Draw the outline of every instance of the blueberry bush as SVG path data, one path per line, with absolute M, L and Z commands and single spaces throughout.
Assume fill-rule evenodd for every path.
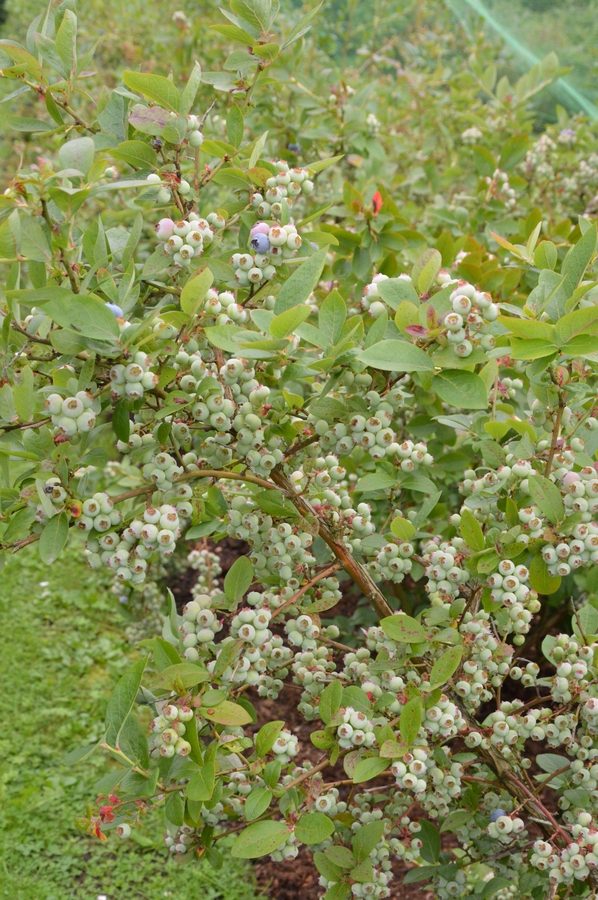
M 101 749 L 111 761 L 109 788 L 118 799 L 89 819 L 96 835 L 130 837 L 150 808 L 164 811 L 166 848 L 177 857 L 292 859 L 309 847 L 327 900 L 390 896 L 397 867 L 405 884 L 427 883 L 436 897 L 593 897 L 597 885 L 598 579 L 596 358 L 598 354 L 598 287 L 594 275 L 598 178 L 594 124 L 559 107 L 546 131 L 536 131 L 534 101 L 562 72 L 551 56 L 515 81 L 498 68 L 482 39 L 476 48 L 408 3 L 417 25 L 406 40 L 404 20 L 386 43 L 366 27 L 349 69 L 334 69 L 335 30 L 319 8 L 280 10 L 275 0 L 230 0 L 201 42 L 183 11 L 174 14 L 184 40 L 171 66 L 101 79 L 70 2 L 52 6 L 32 24 L 24 44 L 0 40 L 7 125 L 27 136 L 0 200 L 2 295 L 0 418 L 1 548 L 5 556 L 35 543 L 45 566 L 82 541 L 90 567 L 112 573 L 119 592 L 143 599 L 186 557 L 194 576 L 191 600 L 170 609 L 108 700 L 104 739 L 75 753 L 81 763 Z M 224 577 L 218 547 L 224 541 L 239 551 Z M 294 721 L 276 717 L 277 701 L 295 697 Z M 203 65 L 192 57 L 196 36 Z

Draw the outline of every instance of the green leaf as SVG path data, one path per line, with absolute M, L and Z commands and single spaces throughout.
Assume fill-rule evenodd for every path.
M 206 753 L 199 769 L 192 774 L 186 789 L 186 797 L 193 802 L 202 802 L 209 801 L 213 796 L 216 784 L 216 759 L 217 743 L 213 742 L 210 746 Z
M 454 646 L 449 648 L 435 661 L 430 674 L 430 689 L 440 686 L 446 683 L 458 669 L 463 655 L 463 651 L 461 646 Z
M 541 555 L 537 554 L 532 559 L 529 566 L 530 578 L 530 586 L 541 595 L 549 595 L 555 593 L 559 588 L 562 580 L 560 576 L 555 576 L 550 574 L 546 563 Z
M 219 644 L 218 654 L 213 671 L 213 675 L 218 680 L 230 666 L 231 668 L 241 653 L 244 645 L 243 641 L 239 640 Z
M 128 140 L 120 143 L 117 147 L 110 150 L 110 155 L 116 159 L 123 161 L 135 168 L 144 170 L 153 171 L 156 166 L 156 153 L 149 144 L 141 140 Z
M 259 757 L 264 757 L 270 752 L 275 742 L 283 728 L 285 723 L 281 720 L 276 720 L 265 723 L 259 730 L 255 739 L 255 744 L 256 752 Z
M 598 333 L 598 306 L 593 306 L 575 310 L 562 317 L 557 323 L 555 329 L 555 341 L 561 348 L 573 339 L 582 336 L 596 336 Z M 598 347 L 598 341 L 594 341 L 594 347 Z
M 470 823 L 471 819 L 471 812 L 467 810 L 454 810 L 453 812 L 449 813 L 443 821 L 441 827 L 441 832 L 450 831 L 457 831 L 464 826 Z
M 380 490 L 386 490 L 398 486 L 399 482 L 396 474 L 385 472 L 387 471 L 379 471 L 362 476 L 358 481 L 355 490 L 360 493 L 368 493 Z
M 226 597 L 233 602 L 237 602 L 241 600 L 252 583 L 254 575 L 254 570 L 253 565 L 248 557 L 241 556 L 237 558 L 227 573 L 225 577 L 223 586 Z
M 325 850 L 324 854 L 327 860 L 341 869 L 351 869 L 355 864 L 355 859 L 348 847 L 337 845 L 333 845 Z
M 551 241 L 545 240 L 538 244 L 534 251 L 534 265 L 541 269 L 548 269 L 552 270 L 555 268 L 558 258 L 558 252 L 556 246 Z
M 333 290 L 326 298 L 319 309 L 318 326 L 319 330 L 325 338 L 325 346 L 331 345 L 337 342 L 341 335 L 343 326 L 347 317 L 347 308 L 344 300 L 337 290 Z
M 498 321 L 514 336 L 523 340 L 532 339 L 537 339 L 550 342 L 554 342 L 555 330 L 555 325 L 535 319 L 528 319 L 516 317 L 503 316 L 499 316 Z
M 107 704 L 105 723 L 107 743 L 114 747 L 118 747 L 119 737 L 125 722 L 132 711 L 141 683 L 148 657 L 144 657 L 131 666 L 119 680 L 112 695 Z
M 131 90 L 172 111 L 178 112 L 180 100 L 178 91 L 173 82 L 164 76 L 125 70 L 123 74 L 123 83 Z
M 380 757 L 388 759 L 400 759 L 408 752 L 409 748 L 405 743 L 401 743 L 395 740 L 389 740 L 391 739 L 383 741 L 380 751 Z
M 413 745 L 417 737 L 423 717 L 423 705 L 421 697 L 414 697 L 403 706 L 400 714 L 399 725 L 400 734 L 403 739 L 409 746 Z
M 43 305 L 43 312 L 63 327 L 77 332 L 85 337 L 96 340 L 113 342 L 120 334 L 119 326 L 114 316 L 99 297 L 89 294 L 74 294 L 69 291 L 65 291 L 62 295 L 50 300 Z
M 58 152 L 58 158 L 62 167 L 66 169 L 73 169 L 78 171 L 85 175 L 90 169 L 94 159 L 95 151 L 95 146 L 93 140 L 89 137 L 80 137 L 63 143 Z
M 240 108 L 233 104 L 228 111 L 227 120 L 227 136 L 230 143 L 235 147 L 239 147 L 243 138 L 244 122 L 244 118 Z
M 400 516 L 396 516 L 391 522 L 390 527 L 391 532 L 398 538 L 403 541 L 409 541 L 416 532 L 416 528 L 412 522 Z
M 368 823 L 360 827 L 355 834 L 352 840 L 352 844 L 353 854 L 356 861 L 360 862 L 368 858 L 370 854 L 377 846 L 382 839 L 385 831 L 385 821 L 377 820 Z
M 296 823 L 295 830 L 295 836 L 299 842 L 309 845 L 319 844 L 331 836 L 334 832 L 335 827 L 333 822 L 329 817 L 322 813 L 318 812 L 304 813 Z
M 374 882 L 374 873 L 373 866 L 370 859 L 366 859 L 350 870 L 349 875 L 352 881 L 363 884 Z
M 357 358 L 368 367 L 385 371 L 400 372 L 421 372 L 433 370 L 433 364 L 431 358 L 421 349 L 405 341 L 393 339 L 388 339 L 379 342 L 357 354 Z
M 129 403 L 124 397 L 116 402 L 113 408 L 111 424 L 112 428 L 118 439 L 126 443 L 129 440 L 131 423 L 129 413 Z
M 76 60 L 77 17 L 71 10 L 67 9 L 64 14 L 63 18 L 55 36 L 55 42 L 56 52 L 65 66 L 67 74 L 75 68 Z
M 522 360 L 528 360 L 541 359 L 555 354 L 557 350 L 556 346 L 551 342 L 541 339 L 512 339 L 511 346 L 511 355 L 513 359 Z
M 327 685 L 320 696 L 320 700 L 318 708 L 320 718 L 324 724 L 328 724 L 336 713 L 340 708 L 342 700 L 342 685 L 340 681 L 334 680 Z
M 12 260 L 16 259 L 17 243 L 9 220 L 6 220 L 0 223 L 0 261 Z
M 179 791 L 175 791 L 168 794 L 164 807 L 164 811 L 167 821 L 176 826 L 179 827 L 184 824 L 184 802 Z
M 244 816 L 247 821 L 251 821 L 260 817 L 268 808 L 273 798 L 273 792 L 264 786 L 257 786 L 252 789 L 246 799 L 244 809 Z
M 254 823 L 241 831 L 231 847 L 231 855 L 236 858 L 253 859 L 268 855 L 283 845 L 290 835 L 288 826 L 284 822 L 272 820 L 266 820 Z
M 39 542 L 39 554 L 42 561 L 48 565 L 52 564 L 58 557 L 64 548 L 68 540 L 69 530 L 68 519 L 66 513 L 62 512 L 57 515 L 52 517 L 45 525 L 40 535 Z
M 282 338 L 291 334 L 310 316 L 311 312 L 310 308 L 305 305 L 301 305 L 292 307 L 274 316 L 269 327 L 269 333 L 276 338 Z
M 480 376 L 467 371 L 449 369 L 435 375 L 432 381 L 432 389 L 443 401 L 452 406 L 463 409 L 486 409 L 488 402 L 486 386 Z
M 152 678 L 152 683 L 156 688 L 160 688 L 164 690 L 173 690 L 181 693 L 190 688 L 209 680 L 209 675 L 206 669 L 200 664 L 191 662 L 181 662 L 167 667 L 161 671 Z
M 480 551 L 484 549 L 485 545 L 485 540 L 481 526 L 471 511 L 464 506 L 461 511 L 461 520 L 459 526 L 460 533 L 469 548 L 476 551 Z
M 180 302 L 181 309 L 189 316 L 194 316 L 202 305 L 207 293 L 213 282 L 214 278 L 213 274 L 209 268 L 203 268 L 196 273 L 186 282 L 181 291 Z
M 6 54 L 14 63 L 22 68 L 22 70 L 30 74 L 38 81 L 43 81 L 44 77 L 41 65 L 37 58 L 19 44 L 15 42 L 7 40 L 0 40 L 0 53 Z
M 24 366 L 20 371 L 19 376 L 19 380 L 14 383 L 12 391 L 15 411 L 22 422 L 29 422 L 32 418 L 37 397 L 34 388 L 34 375 L 32 369 L 28 366 Z
M 418 836 L 422 841 L 421 855 L 424 860 L 430 863 L 437 863 L 440 857 L 441 843 L 440 835 L 437 828 L 433 824 L 427 820 L 421 820 L 420 825 L 420 830 Z
M 569 250 L 563 261 L 561 271 L 565 278 L 565 288 L 570 296 L 581 280 L 593 256 L 596 246 L 597 231 L 596 225 L 592 223 L 587 228 L 580 237 L 576 244 Z
M 406 643 L 419 643 L 427 640 L 427 633 L 419 621 L 403 613 L 400 613 L 384 618 L 380 621 L 380 625 L 385 634 L 394 641 Z
M 335 156 L 320 160 L 309 164 L 307 168 L 312 176 L 321 172 L 328 168 L 333 166 L 343 158 L 343 153 Z
M 356 764 L 353 772 L 352 781 L 357 784 L 365 782 L 377 777 L 389 767 L 391 761 L 378 757 L 368 757 L 359 760 Z
M 193 106 L 201 81 L 202 70 L 200 64 L 196 61 L 186 84 L 180 96 L 179 109 L 180 113 L 185 116 L 189 114 Z
M 252 721 L 252 717 L 242 705 L 226 700 L 213 707 L 200 707 L 200 714 L 205 718 L 216 723 L 231 726 L 240 726 L 248 724 Z
M 425 294 L 433 284 L 442 265 L 442 257 L 438 250 L 429 247 L 418 259 L 413 268 L 412 275 L 412 279 L 420 293 Z
M 324 248 L 311 256 L 296 269 L 283 285 L 276 300 L 274 308 L 275 313 L 279 314 L 293 307 L 305 303 L 320 279 L 325 263 L 328 250 Z
M 528 491 L 533 502 L 548 519 L 551 523 L 555 524 L 563 519 L 565 514 L 565 509 L 561 495 L 557 486 L 547 478 L 537 474 L 528 478 Z
M 378 293 L 387 304 L 393 309 L 398 311 L 402 303 L 407 302 L 412 305 L 418 310 L 420 305 L 420 301 L 419 296 L 411 280 L 403 278 L 392 278 L 378 282 Z
M 412 325 L 418 325 L 420 321 L 419 310 L 414 303 L 407 301 L 402 301 L 395 312 L 394 321 L 400 332 L 405 332 L 408 327 Z M 383 317 L 379 316 L 374 322 L 378 321 Z M 369 331 L 368 336 L 369 339 Z

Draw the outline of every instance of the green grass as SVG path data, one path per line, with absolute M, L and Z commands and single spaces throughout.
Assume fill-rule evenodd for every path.
M 168 858 L 161 841 L 162 830 L 159 811 L 150 815 L 134 840 L 123 842 L 114 837 L 104 844 L 87 835 L 81 822 L 95 797 L 95 784 L 106 770 L 106 762 L 99 756 L 73 767 L 63 763 L 67 752 L 100 736 L 106 700 L 111 686 L 132 652 L 122 635 L 132 614 L 121 608 L 102 576 L 88 569 L 75 550 L 48 570 L 32 551 L 11 558 L 1 572 L 0 623 L 5 640 L 0 665 L 0 719 L 3 723 L 0 747 L 0 897 L 15 900 L 94 900 L 103 893 L 110 900 L 171 897 L 180 900 L 255 900 L 259 894 L 245 865 L 228 859 L 220 872 L 197 860 L 182 864 Z

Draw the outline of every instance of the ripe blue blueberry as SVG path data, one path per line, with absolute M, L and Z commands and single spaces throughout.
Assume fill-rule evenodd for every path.
M 116 304 L 107 302 L 106 306 L 115 317 L 120 318 L 124 318 L 124 313 L 121 307 Z
M 251 237 L 250 244 L 251 248 L 257 252 L 257 253 L 264 254 L 268 252 L 270 248 L 270 242 L 267 235 L 260 233 L 256 233 Z
M 500 808 L 497 808 L 491 812 L 489 817 L 491 822 L 495 822 L 499 818 L 506 816 L 506 811 Z

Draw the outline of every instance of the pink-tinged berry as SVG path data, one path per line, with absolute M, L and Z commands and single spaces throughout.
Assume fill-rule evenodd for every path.
M 175 222 L 169 218 L 163 218 L 156 224 L 156 232 L 158 239 L 166 241 L 174 234 Z

